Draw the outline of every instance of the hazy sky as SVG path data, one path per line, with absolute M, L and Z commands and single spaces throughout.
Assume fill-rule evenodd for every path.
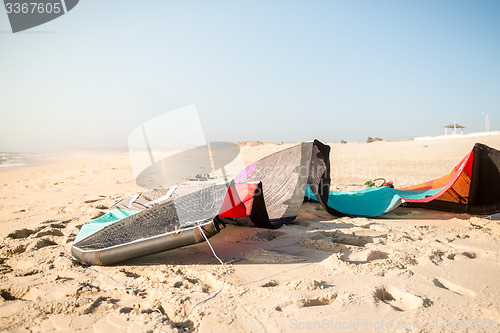
M 142 122 L 168 111 L 187 105 L 196 104 L 207 138 L 216 141 L 262 140 L 267 141 L 302 141 L 317 138 L 324 141 L 365 140 L 368 135 L 386 138 L 443 134 L 443 126 L 453 122 L 453 117 L 470 132 L 485 130 L 483 112 L 490 112 L 491 130 L 500 130 L 500 0 L 387 1 L 140 1 L 82 0 L 74 9 L 56 20 L 24 32 L 12 34 L 5 10 L 0 7 L 0 151 L 48 151 L 56 149 L 126 147 L 128 134 Z

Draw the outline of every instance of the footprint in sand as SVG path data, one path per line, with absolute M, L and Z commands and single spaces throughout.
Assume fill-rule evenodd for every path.
M 299 245 L 306 247 L 315 249 L 320 250 L 332 252 L 347 252 L 350 250 L 348 246 L 340 244 L 333 242 L 331 238 L 326 237 L 321 234 L 317 232 L 309 234 L 307 238 L 303 238 L 299 243 Z
M 401 290 L 393 286 L 383 286 L 376 289 L 374 293 L 375 298 L 389 305 L 394 309 L 398 311 L 411 311 L 416 309 L 424 304 L 424 300 L 417 296 Z
M 265 241 L 271 241 L 286 234 L 280 231 L 272 230 L 257 228 L 253 228 L 239 233 L 234 235 L 227 236 L 223 239 L 227 242 L 236 243 L 251 243 Z
M 17 230 L 14 231 L 7 235 L 7 238 L 18 239 L 28 238 L 31 235 L 36 233 L 44 228 L 45 227 L 39 227 L 35 229 L 29 229 L 25 228 Z
M 58 238 L 65 236 L 61 229 L 66 227 L 64 222 L 55 222 L 57 223 L 51 221 L 43 223 L 52 223 L 48 226 L 41 226 L 35 229 L 29 229 L 25 228 L 16 230 L 6 237 L 14 240 L 6 249 L 5 253 L 8 257 L 31 251 L 38 250 L 45 247 L 59 245 Z M 28 242 L 24 241 L 29 238 L 34 240 Z
M 373 249 L 367 249 L 365 245 L 377 242 L 382 238 L 387 237 L 386 233 L 376 231 L 369 235 L 362 230 L 360 235 L 355 233 L 351 234 L 343 233 L 339 231 L 317 231 L 308 233 L 308 237 L 301 240 L 299 245 L 307 247 L 332 252 L 336 254 L 332 261 L 338 260 L 350 264 L 366 264 L 378 260 L 388 259 L 390 255 L 386 252 Z
M 68 224 L 72 221 L 70 220 L 61 221 L 55 220 L 45 220 L 47 221 L 43 221 L 42 224 L 50 224 L 50 227 L 59 229 L 63 229 L 67 227 L 67 223 Z
M 9 286 L 10 287 L 0 289 L 0 297 L 2 298 L 6 301 L 18 300 L 22 300 L 22 297 L 28 292 L 30 288 L 28 287 L 11 286 L 13 285 Z
M 26 269 L 16 269 L 15 273 L 14 271 L 14 276 L 19 277 L 23 277 L 30 276 L 38 274 L 42 272 L 40 269 L 36 268 L 30 268 Z
M 446 253 L 442 251 L 438 250 L 431 250 L 433 251 L 429 254 L 431 255 L 423 256 L 419 261 L 423 262 L 427 259 L 432 263 L 437 266 L 439 266 L 443 261 L 444 256 L 445 258 Z
M 315 298 L 307 298 L 301 299 L 298 304 L 302 307 L 323 306 L 332 304 L 336 299 L 337 298 L 337 294 L 329 294 L 329 295 L 317 297 Z
M 355 264 L 365 264 L 376 260 L 380 260 L 389 258 L 389 254 L 385 252 L 376 250 L 365 250 L 363 251 L 350 253 L 342 257 L 343 261 Z
M 424 262 L 428 260 L 434 264 L 434 265 L 439 266 L 446 260 L 444 259 L 453 260 L 463 260 L 476 259 L 482 257 L 483 255 L 482 253 L 469 251 L 457 252 L 451 252 L 445 251 L 445 252 L 438 250 L 433 250 L 429 255 L 425 255 L 420 258 L 419 262 Z
M 284 253 L 280 253 L 276 251 L 261 249 L 251 251 L 245 254 L 244 258 L 252 262 L 257 263 L 296 263 L 306 261 L 307 259 L 303 257 L 297 256 L 292 255 Z
M 48 220 L 41 223 L 44 224 L 50 224 L 47 230 L 47 226 L 43 225 L 38 227 L 34 229 L 30 229 L 26 228 L 16 230 L 8 234 L 6 238 L 17 239 L 22 239 L 27 238 L 34 234 L 36 238 L 48 235 L 59 236 L 63 236 L 62 232 L 56 229 L 61 229 L 66 228 L 66 224 L 70 222 L 71 220 L 66 221 Z
M 448 259 L 453 260 L 471 259 L 475 259 L 479 258 L 483 256 L 481 253 L 466 251 L 458 253 L 452 253 L 447 256 Z
M 5 274 L 9 273 L 13 271 L 12 267 L 6 264 L 5 263 L 5 258 L 1 258 L 0 261 L 0 274 Z
M 321 250 L 337 252 L 350 252 L 350 246 L 363 247 L 367 244 L 373 242 L 373 237 L 369 236 L 359 236 L 352 234 L 346 234 L 336 230 L 334 231 L 316 231 L 307 233 L 307 238 L 302 239 L 299 245 L 307 247 Z
M 128 278 L 132 278 L 136 279 L 141 277 L 142 276 L 136 273 L 131 271 L 127 271 L 126 269 L 120 269 L 119 271 L 123 273 L 124 273 L 124 275 Z
M 476 293 L 471 290 L 468 289 L 460 286 L 449 281 L 445 279 L 439 278 L 437 278 L 433 280 L 434 285 L 440 288 L 446 289 L 451 291 L 462 296 L 465 296 L 472 297 L 476 296 Z
M 331 241 L 334 243 L 346 245 L 350 245 L 362 247 L 369 243 L 373 243 L 373 237 L 369 236 L 363 236 L 352 234 L 346 234 L 336 230 L 334 231 L 322 231 L 319 233 L 326 237 L 331 237 Z
M 301 298 L 295 301 L 289 301 L 275 307 L 275 310 L 280 312 L 284 310 L 288 307 L 291 306 L 302 308 L 318 306 L 326 306 L 331 304 L 335 301 L 337 297 L 337 293 L 331 293 L 317 297 L 309 298 Z
M 271 281 L 264 283 L 266 284 L 261 285 L 261 287 L 266 288 L 279 286 L 279 282 L 278 282 L 275 280 L 269 280 Z
M 26 251 L 26 245 L 22 244 L 17 244 L 19 245 L 14 245 L 13 247 L 6 249 L 5 255 L 9 257 L 12 256 L 23 253 Z
M 31 251 L 38 250 L 45 247 L 58 245 L 58 243 L 54 241 L 51 237 L 43 236 L 33 244 L 30 244 L 26 249 L 26 251 Z
M 75 295 L 77 296 L 88 295 L 92 295 L 97 293 L 101 291 L 100 287 L 98 286 L 96 286 L 86 282 L 80 282 L 79 285 L 78 289 L 75 291 Z
M 302 279 L 300 280 L 295 280 L 281 281 L 271 280 L 260 286 L 265 288 L 276 287 L 281 286 L 289 290 L 305 290 L 312 291 L 320 289 L 321 290 L 332 287 L 324 281 L 320 281 L 311 279 Z
M 337 230 L 328 230 L 324 231 L 317 231 L 309 233 L 309 238 L 313 240 L 323 239 L 327 240 L 332 243 L 337 244 L 350 246 L 363 247 L 370 243 L 373 243 L 377 240 L 387 237 L 387 233 L 374 230 L 359 230 L 355 231 L 351 234 L 341 232 Z
M 483 255 L 479 253 L 469 252 L 465 251 L 467 252 L 462 252 L 461 255 L 462 255 L 469 259 L 476 259 L 481 257 Z
M 49 229 L 38 232 L 35 236 L 35 238 L 39 238 L 45 236 L 64 236 L 64 235 L 61 230 L 54 228 L 49 228 Z
M 103 200 L 103 198 L 99 198 L 95 199 L 85 200 L 84 203 L 92 203 L 96 202 L 100 200 Z

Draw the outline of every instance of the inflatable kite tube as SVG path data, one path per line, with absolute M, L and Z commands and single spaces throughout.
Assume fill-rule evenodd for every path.
M 200 226 L 188 228 L 177 232 L 172 232 L 131 243 L 118 245 L 100 250 L 92 250 L 86 251 L 81 249 L 74 245 L 71 250 L 74 257 L 78 259 L 83 263 L 87 265 L 112 265 L 126 260 L 145 256 L 173 249 L 206 241 L 199 228 L 200 227 L 207 238 L 214 236 L 220 229 L 217 221 L 213 221 Z

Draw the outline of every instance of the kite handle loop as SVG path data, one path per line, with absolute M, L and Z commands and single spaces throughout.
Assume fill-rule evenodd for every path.
M 380 187 L 385 186 L 383 185 L 387 183 L 387 180 L 384 178 L 375 178 L 377 179 L 369 180 L 364 184 L 364 185 L 368 187 Z M 382 181 L 382 184 L 381 184 L 377 186 L 375 182 Z
M 195 304 L 191 309 L 183 318 L 179 324 L 178 326 L 181 327 L 186 318 L 191 314 L 196 307 L 200 305 L 217 296 L 223 289 L 225 285 L 226 280 L 228 276 L 228 272 L 225 266 L 223 261 L 218 257 L 203 230 L 199 225 L 198 228 L 201 234 L 205 239 L 211 250 L 216 259 L 220 262 L 225 272 L 225 276 L 222 282 L 222 285 L 220 289 L 215 293 L 211 296 Z

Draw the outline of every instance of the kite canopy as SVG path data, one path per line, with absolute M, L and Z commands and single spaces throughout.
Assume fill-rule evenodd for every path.
M 218 232 L 225 223 L 270 228 L 279 228 L 285 223 L 293 221 L 299 213 L 307 184 L 318 197 L 327 199 L 330 181 L 329 158 L 329 147 L 316 140 L 312 142 L 306 142 L 273 154 L 247 167 L 236 176 L 234 180 L 201 188 L 180 186 L 167 190 L 154 191 L 144 195 L 138 195 L 119 201 L 105 217 L 90 222 L 83 227 L 72 248 L 73 255 L 85 263 L 92 264 L 107 265 L 134 258 L 204 241 L 200 228 L 209 237 Z
M 475 146 L 450 173 L 445 176 L 420 184 L 399 189 L 395 189 L 384 186 L 349 192 L 335 191 L 330 192 L 326 205 L 326 211 L 338 216 L 358 216 L 377 217 L 389 212 L 404 203 L 409 207 L 415 207 L 462 213 L 485 215 L 500 213 L 500 151 L 476 142 Z M 306 190 L 305 197 L 316 201 L 316 196 Z
M 443 177 L 428 182 L 403 189 L 408 191 L 423 190 L 439 190 L 435 195 L 422 199 L 407 200 L 410 207 L 417 207 L 463 213 L 482 215 L 488 215 L 500 212 L 500 151 L 477 142 L 470 153 L 455 167 L 451 173 Z
M 86 264 L 110 265 L 118 262 L 204 241 L 203 233 L 208 237 L 215 235 L 226 223 L 267 228 L 279 228 L 285 223 L 293 221 L 299 213 L 304 197 L 318 201 L 325 210 L 336 216 L 364 216 L 375 217 L 383 215 L 404 203 L 408 206 L 475 214 L 493 214 L 500 211 L 500 152 L 485 145 L 477 143 L 469 154 L 446 176 L 421 184 L 399 189 L 381 187 L 349 192 L 330 191 L 330 147 L 314 140 L 275 153 L 246 167 L 233 180 L 204 187 L 179 185 L 166 190 L 156 190 L 122 199 L 113 205 L 107 214 L 83 226 L 72 247 L 72 254 Z

